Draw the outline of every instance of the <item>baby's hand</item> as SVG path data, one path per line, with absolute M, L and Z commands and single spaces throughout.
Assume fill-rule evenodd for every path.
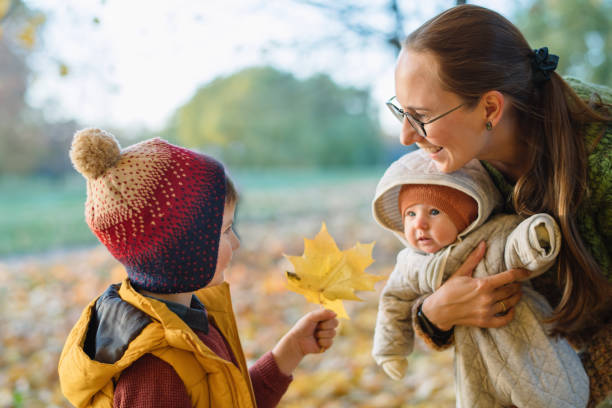
M 391 378 L 396 381 L 401 380 L 404 376 L 406 372 L 408 363 L 405 357 L 400 359 L 394 359 L 386 361 L 382 363 L 382 367 L 385 373 Z
M 296 367 L 305 355 L 315 353 L 319 353 L 323 352 L 331 346 L 336 333 L 335 329 L 339 323 L 334 312 L 326 309 L 322 309 L 309 313 L 300 319 L 279 342 L 272 351 L 280 370 L 287 375 L 291 374 Z

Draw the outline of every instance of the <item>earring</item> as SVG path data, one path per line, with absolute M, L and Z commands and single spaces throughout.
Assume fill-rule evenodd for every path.
M 492 130 L 493 126 L 491 122 L 492 121 L 487 121 L 486 124 L 486 128 L 488 131 Z

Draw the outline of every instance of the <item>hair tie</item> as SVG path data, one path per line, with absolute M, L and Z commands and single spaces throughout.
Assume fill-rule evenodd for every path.
M 550 79 L 550 73 L 556 69 L 560 57 L 554 54 L 549 54 L 548 47 L 543 47 L 532 51 L 535 53 L 531 55 L 531 59 L 533 71 L 533 80 L 535 84 L 540 84 Z

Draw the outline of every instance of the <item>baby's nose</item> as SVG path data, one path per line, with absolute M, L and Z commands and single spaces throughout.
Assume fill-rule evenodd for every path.
M 422 215 L 418 215 L 416 218 L 415 223 L 418 229 L 427 229 L 428 227 L 428 221 L 426 216 Z

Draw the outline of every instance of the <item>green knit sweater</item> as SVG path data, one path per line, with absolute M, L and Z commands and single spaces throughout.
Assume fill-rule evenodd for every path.
M 577 222 L 581 237 L 595 259 L 601 267 L 608 280 L 612 282 L 612 123 L 594 123 L 587 126 L 584 131 L 585 142 L 588 154 L 588 193 L 576 211 Z M 588 100 L 593 93 L 597 93 L 605 103 L 612 104 L 612 90 L 605 87 L 586 83 L 574 78 L 566 78 L 567 82 L 581 98 Z M 488 163 L 482 162 L 496 185 L 509 202 L 514 186 L 507 181 L 502 174 Z M 607 126 L 603 136 L 604 126 Z

